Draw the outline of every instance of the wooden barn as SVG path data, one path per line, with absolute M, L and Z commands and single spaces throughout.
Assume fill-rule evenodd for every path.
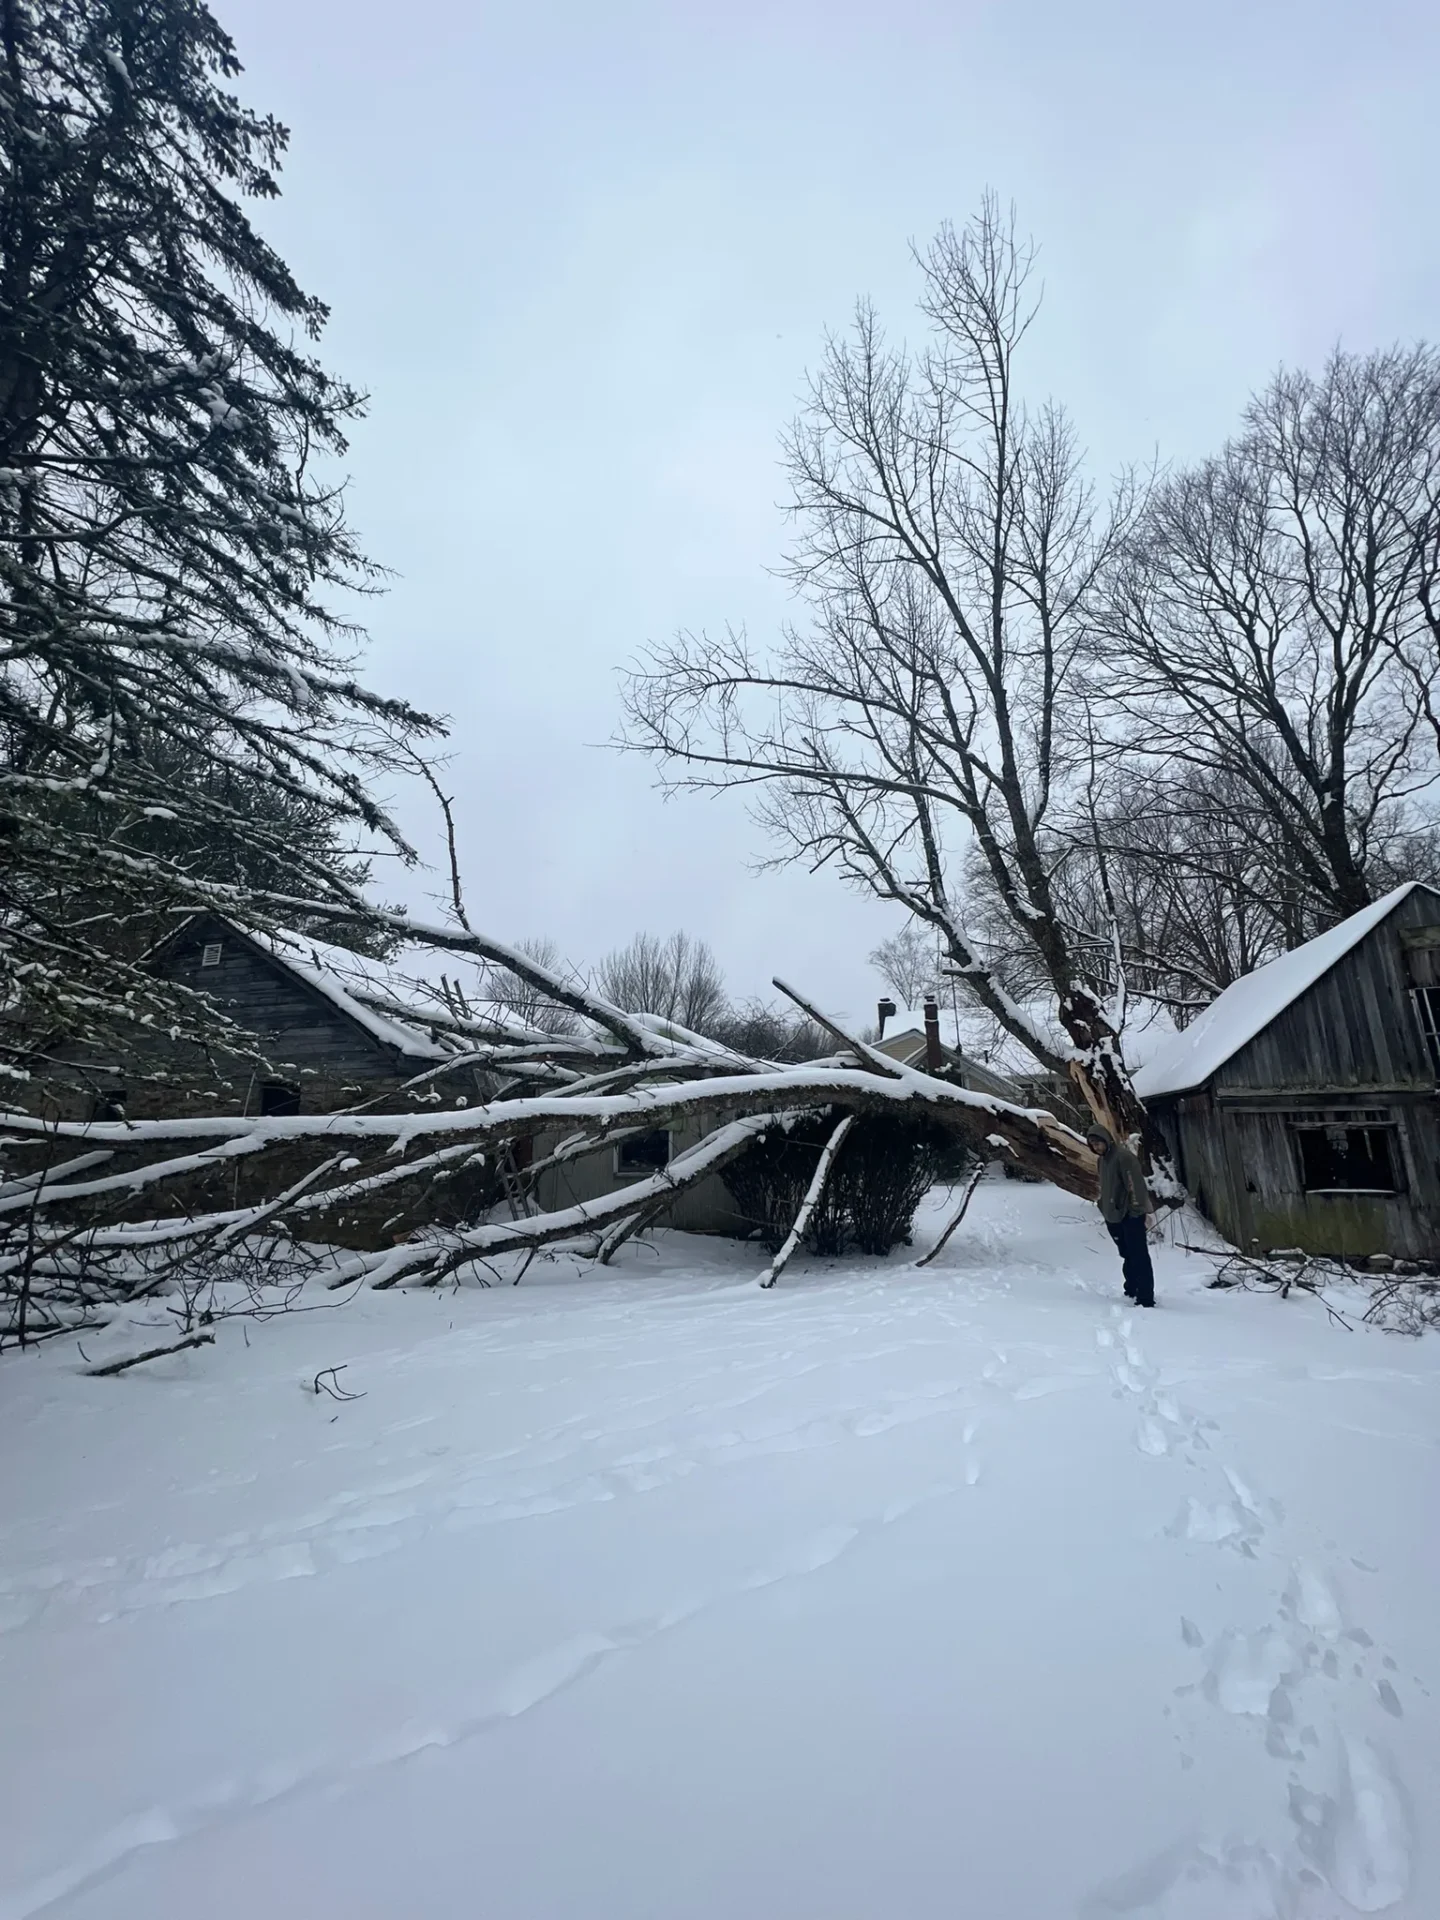
M 1440 892 L 1415 881 L 1401 886 L 1324 934 L 1233 984 L 1184 1031 L 1167 1040 L 1136 1077 L 1136 1085 L 1170 1141 L 1180 1176 L 1204 1214 L 1242 1250 L 1297 1248 L 1316 1254 L 1434 1259 L 1440 1247 Z

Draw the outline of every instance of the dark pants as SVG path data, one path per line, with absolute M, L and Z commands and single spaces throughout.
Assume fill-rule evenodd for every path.
M 1125 1292 L 1141 1306 L 1154 1307 L 1154 1274 L 1149 1253 L 1145 1216 L 1132 1215 L 1117 1223 L 1107 1222 L 1107 1229 L 1122 1257 Z

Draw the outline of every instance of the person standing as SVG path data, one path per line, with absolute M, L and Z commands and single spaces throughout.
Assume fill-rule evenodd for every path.
M 1098 1158 L 1099 1194 L 1098 1205 L 1109 1233 L 1121 1255 L 1125 1294 L 1141 1307 L 1153 1308 L 1155 1304 L 1153 1271 L 1147 1239 L 1147 1216 L 1153 1206 L 1137 1156 L 1096 1123 L 1087 1130 L 1086 1141 Z

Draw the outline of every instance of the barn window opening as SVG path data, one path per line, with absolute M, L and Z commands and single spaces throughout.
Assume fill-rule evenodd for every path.
M 1303 1190 L 1308 1193 L 1354 1193 L 1393 1194 L 1400 1190 L 1398 1145 L 1395 1126 L 1368 1115 L 1355 1117 L 1369 1124 L 1357 1124 L 1350 1119 L 1310 1123 L 1292 1123 L 1299 1152 Z
M 618 1143 L 615 1154 L 616 1172 L 621 1173 L 648 1174 L 664 1168 L 669 1163 L 671 1148 L 669 1131 L 662 1129 L 635 1135 Z
M 266 1081 L 260 1087 L 260 1115 L 265 1116 L 287 1116 L 299 1114 L 301 1101 L 300 1091 L 298 1087 L 290 1083 L 278 1081 Z
M 203 944 L 200 963 L 203 968 L 219 966 L 222 953 L 222 942 L 212 942 Z
M 1418 986 L 1413 989 L 1414 1000 L 1433 1066 L 1440 1075 L 1440 986 Z

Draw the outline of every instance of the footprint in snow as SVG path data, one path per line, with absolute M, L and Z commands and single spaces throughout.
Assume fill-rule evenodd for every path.
M 1170 1448 L 1169 1438 L 1158 1422 L 1146 1416 L 1140 1422 L 1136 1435 L 1136 1444 L 1140 1451 L 1151 1457 L 1161 1457 L 1169 1454 Z
M 1397 1718 L 1403 1717 L 1403 1708 L 1395 1689 L 1387 1679 L 1381 1678 L 1376 1684 L 1375 1690 L 1378 1700 L 1386 1712 Z
M 1344 1626 L 1340 1605 L 1332 1588 L 1321 1573 L 1308 1562 L 1296 1562 L 1281 1603 L 1281 1611 L 1318 1640 L 1330 1642 L 1338 1639 Z
M 1362 1914 L 1381 1913 L 1399 1903 L 1409 1891 L 1412 1867 L 1410 1829 L 1399 1784 L 1385 1759 L 1367 1739 L 1343 1733 L 1338 1741 L 1337 1790 L 1333 1795 L 1316 1795 L 1292 1785 L 1290 1812 L 1298 1828 L 1298 1848 L 1349 1906 Z
M 849 1524 L 837 1524 L 823 1529 L 792 1546 L 768 1567 L 752 1574 L 743 1583 L 747 1589 L 759 1589 L 792 1577 L 816 1571 L 837 1559 L 859 1536 L 860 1528 Z
M 1212 1647 L 1202 1692 L 1225 1712 L 1238 1715 L 1265 1716 L 1274 1713 L 1277 1695 L 1284 1699 L 1281 1683 L 1295 1670 L 1298 1655 L 1287 1637 L 1271 1626 L 1250 1634 L 1228 1626 Z
M 1263 1530 L 1252 1515 L 1236 1503 L 1219 1503 L 1211 1507 L 1192 1497 L 1188 1498 L 1168 1530 L 1170 1537 L 1229 1547 L 1249 1558 L 1255 1558 L 1255 1542 L 1261 1538 Z

